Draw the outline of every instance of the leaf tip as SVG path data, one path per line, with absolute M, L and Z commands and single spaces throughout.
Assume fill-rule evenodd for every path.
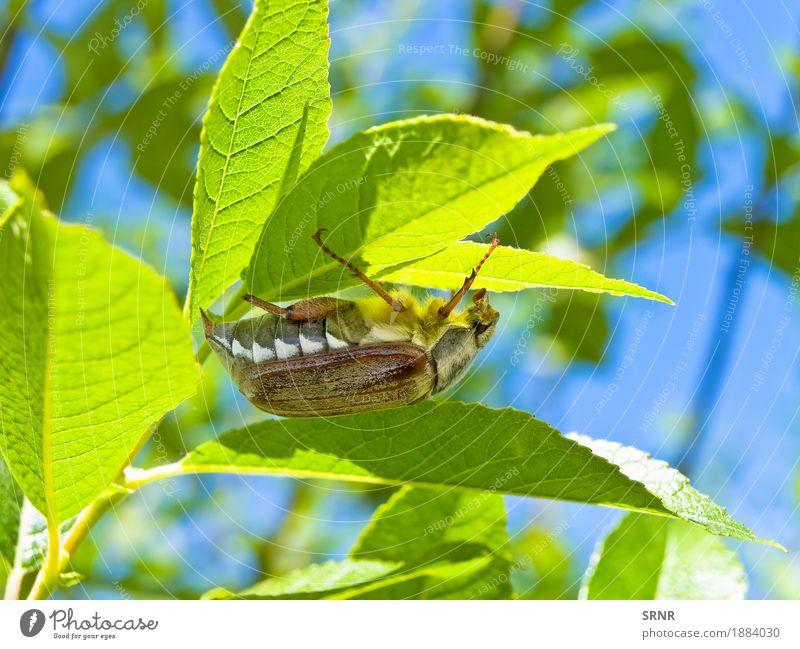
M 776 548 L 781 551 L 788 554 L 788 549 L 780 543 L 774 540 L 760 540 L 764 544 Z
M 651 292 L 649 299 L 663 303 L 671 306 L 675 306 L 675 302 L 670 298 L 662 294 L 655 292 Z

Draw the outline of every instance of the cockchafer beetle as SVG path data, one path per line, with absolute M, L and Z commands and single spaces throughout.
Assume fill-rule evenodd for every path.
M 432 296 L 423 304 L 405 291 L 388 291 L 322 243 L 322 229 L 312 237 L 322 250 L 358 276 L 376 295 L 350 301 L 327 296 L 308 299 L 284 308 L 247 294 L 244 299 L 267 313 L 260 316 L 217 324 L 202 310 L 205 337 L 241 392 L 258 408 L 285 417 L 301 417 L 339 415 L 402 406 L 424 399 L 457 383 L 471 366 L 478 352 L 494 334 L 499 314 L 489 303 L 485 288 L 476 291 L 469 306 L 459 314 L 452 313 L 499 242 L 494 238 L 487 252 L 450 300 Z

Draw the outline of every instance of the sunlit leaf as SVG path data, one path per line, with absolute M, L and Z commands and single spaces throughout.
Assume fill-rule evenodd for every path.
M 693 526 L 673 520 L 631 513 L 624 517 L 620 523 L 601 543 L 593 556 L 581 590 L 582 599 L 743 599 L 747 589 L 745 572 L 735 553 L 719 539 Z
M 16 175 L 12 187 L 21 198 L 2 215 L 0 238 L 0 298 L 5 306 L 0 312 L 0 326 L 6 334 L 0 342 L 0 370 L 4 378 L 0 388 L 0 411 L 3 423 L 0 448 L 11 471 L 29 501 L 51 521 L 64 522 L 108 486 L 142 443 L 154 422 L 193 392 L 199 377 L 185 325 L 173 295 L 161 277 L 135 259 L 108 245 L 97 231 L 81 225 L 66 225 L 42 210 L 27 179 Z
M 643 485 L 651 493 L 655 494 L 666 509 L 677 517 L 695 524 L 714 534 L 745 540 L 764 542 L 781 547 L 773 542 L 760 540 L 745 526 L 731 517 L 724 508 L 717 505 L 707 496 L 701 493 L 691 486 L 689 479 L 663 461 L 654 459 L 648 454 L 638 449 L 607 440 L 599 440 L 572 433 L 568 437 L 589 449 L 596 455 L 619 467 L 622 472 L 631 479 Z
M 397 597 L 401 589 L 410 584 L 413 592 L 420 580 L 430 579 L 439 582 L 446 582 L 464 575 L 472 575 L 491 560 L 488 556 L 457 563 L 442 562 L 407 570 L 397 568 L 395 564 L 377 561 L 349 560 L 316 564 L 294 571 L 285 577 L 269 579 L 239 593 L 234 593 L 221 589 L 215 589 L 204 596 L 209 599 L 385 599 Z
M 380 561 L 358 560 L 347 560 L 339 562 L 328 562 L 321 564 L 314 564 L 291 572 L 285 576 L 271 578 L 234 594 L 221 588 L 207 593 L 205 598 L 218 599 L 234 597 L 245 599 L 269 599 L 273 598 L 288 599 L 294 598 L 303 599 L 311 599 L 322 598 L 348 588 L 379 580 L 397 571 L 402 564 Z
M 329 150 L 311 166 L 266 224 L 244 279 L 252 291 L 267 299 L 286 300 L 333 292 L 358 283 L 351 273 L 320 250 L 311 237 L 319 228 L 327 228 L 326 242 L 339 256 L 352 259 L 370 275 L 428 256 L 481 229 L 510 210 L 524 196 L 551 162 L 574 155 L 614 128 L 606 124 L 549 136 L 536 136 L 473 117 L 442 115 L 390 123 L 364 131 Z
M 647 289 L 623 280 L 607 278 L 584 265 L 571 260 L 554 257 L 544 253 L 498 246 L 483 266 L 474 283 L 472 288 L 485 288 L 491 291 L 516 291 L 528 288 L 545 287 L 576 289 L 592 292 L 605 292 L 615 295 L 630 295 L 671 303 L 667 298 Z M 380 276 L 382 280 L 439 289 L 458 289 L 487 250 L 489 245 L 470 242 L 459 242 L 435 254 L 396 271 Z
M 17 544 L 22 502 L 22 493 L 2 458 L 0 456 L 0 561 L 4 561 L 9 565 L 13 564 Z
M 192 228 L 192 256 L 189 292 L 185 308 L 192 321 L 198 317 L 198 307 L 206 307 L 220 296 L 240 274 L 249 261 L 262 226 L 281 196 L 319 154 L 328 137 L 327 120 L 331 107 L 327 77 L 328 67 L 327 3 L 321 0 L 298 3 L 288 0 L 257 0 L 250 18 L 221 72 L 211 98 L 202 133 Z

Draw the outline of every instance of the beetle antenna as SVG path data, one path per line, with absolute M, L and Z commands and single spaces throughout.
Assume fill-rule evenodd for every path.
M 321 238 L 321 234 L 327 230 L 320 228 L 312 237 L 315 242 L 323 251 L 335 260 L 350 270 L 353 274 L 364 282 L 369 288 L 390 305 L 395 312 L 402 312 L 405 308 L 401 302 L 392 298 L 387 291 L 354 265 L 331 250 L 328 246 L 324 244 Z
M 446 319 L 455 308 L 467 292 L 471 287 L 482 267 L 492 253 L 499 244 L 499 240 L 496 236 L 492 236 L 492 241 L 487 251 L 483 257 L 465 280 L 461 287 L 450 299 L 446 304 L 439 308 L 437 316 L 441 319 Z

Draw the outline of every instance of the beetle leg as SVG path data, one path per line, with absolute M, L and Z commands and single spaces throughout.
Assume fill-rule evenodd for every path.
M 403 311 L 405 307 L 399 301 L 392 298 L 385 289 L 350 262 L 338 255 L 323 243 L 321 236 L 325 229 L 319 229 L 312 237 L 319 247 L 327 254 L 350 270 L 353 274 L 361 280 L 380 297 L 390 305 L 395 312 L 399 312 Z
M 484 256 L 466 279 L 459 290 L 451 296 L 450 300 L 438 310 L 438 317 L 445 320 L 458 304 L 472 285 L 483 265 L 495 249 L 499 244 L 497 237 L 493 237 L 489 248 Z
M 322 319 L 346 303 L 339 299 L 327 297 L 313 298 L 301 301 L 288 307 L 282 307 L 248 294 L 242 299 L 263 310 L 291 321 L 304 322 Z

